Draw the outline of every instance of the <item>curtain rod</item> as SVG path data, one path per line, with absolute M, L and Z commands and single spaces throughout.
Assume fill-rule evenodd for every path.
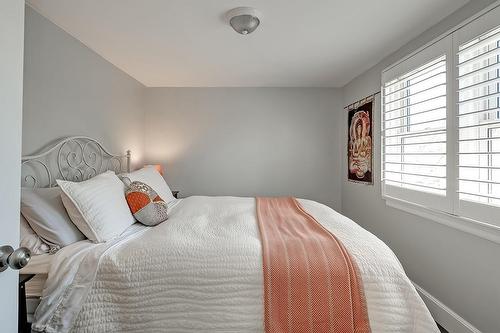
M 365 97 L 344 107 L 344 109 L 346 109 L 350 110 L 351 108 L 354 109 L 364 104 L 369 102 L 374 99 L 375 96 L 381 93 L 380 89 L 379 91 L 372 93 L 372 94 Z M 357 104 L 359 105 L 357 107 L 353 107 Z

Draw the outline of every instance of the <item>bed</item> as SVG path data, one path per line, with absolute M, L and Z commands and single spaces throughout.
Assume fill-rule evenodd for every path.
M 84 240 L 62 248 L 55 253 L 39 259 L 35 257 L 24 271 L 45 270 L 47 275 L 33 324 L 33 331 L 49 332 L 265 332 L 264 287 L 262 243 L 257 222 L 255 198 L 194 196 L 168 202 L 169 220 L 154 227 L 134 223 L 118 237 L 106 242 L 96 243 Z M 393 252 L 379 239 L 346 217 L 324 205 L 310 200 L 298 199 L 297 203 L 324 228 L 336 236 L 343 244 L 357 264 L 362 281 L 371 332 L 440 332 L 431 316 Z M 74 172 L 79 180 L 90 178 L 112 166 L 113 171 L 119 164 L 118 160 L 123 157 L 130 167 L 130 151 L 125 155 L 110 155 L 112 163 L 105 162 L 88 170 L 88 162 L 79 164 L 84 170 Z M 94 139 L 78 137 L 70 140 L 80 142 L 75 145 L 85 154 L 86 147 L 103 148 Z M 40 187 L 39 172 L 36 177 L 24 175 L 22 179 Z M 24 164 L 39 164 L 38 160 L 47 154 L 23 159 Z M 58 151 L 67 140 L 56 145 L 50 152 Z M 53 178 L 49 171 L 47 186 L 53 186 Z M 87 155 L 94 161 L 99 155 L 93 152 Z M 57 170 L 63 174 L 67 170 L 58 166 Z M 46 174 L 49 168 L 45 165 L 41 167 Z M 74 152 L 67 155 L 76 159 Z

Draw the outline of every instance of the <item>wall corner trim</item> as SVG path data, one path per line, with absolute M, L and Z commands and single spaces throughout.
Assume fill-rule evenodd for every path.
M 412 281 L 415 288 L 422 298 L 432 315 L 435 321 L 437 322 L 449 332 L 458 333 L 480 333 L 482 332 L 444 304 L 443 303 L 417 284 Z

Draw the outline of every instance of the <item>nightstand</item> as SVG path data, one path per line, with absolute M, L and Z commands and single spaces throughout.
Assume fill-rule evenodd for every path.
M 27 320 L 26 296 L 25 283 L 32 279 L 36 274 L 19 274 L 19 278 L 18 291 L 19 295 L 18 298 L 19 305 L 18 303 L 18 333 L 25 333 L 31 332 L 31 328 Z
M 179 191 L 172 191 L 172 193 L 174 197 L 174 198 L 178 199 L 179 197 L 178 198 L 179 194 Z

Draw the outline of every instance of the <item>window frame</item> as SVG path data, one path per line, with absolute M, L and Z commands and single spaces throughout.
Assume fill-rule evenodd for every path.
M 452 210 L 452 203 L 449 198 L 449 177 L 450 161 L 448 148 L 450 140 L 449 135 L 449 122 L 451 109 L 450 98 L 450 87 L 448 83 L 452 78 L 450 69 L 452 61 L 452 40 L 450 35 L 446 37 L 436 41 L 420 52 L 415 54 L 389 69 L 385 70 L 382 74 L 381 103 L 381 161 L 382 169 L 381 178 L 382 196 L 387 199 L 397 199 L 415 203 L 426 207 L 448 211 Z M 385 139 L 384 130 L 385 103 L 384 98 L 384 83 L 389 82 L 417 68 L 444 55 L 446 58 L 446 138 L 446 170 L 447 178 L 446 195 L 442 196 L 437 194 L 403 188 L 386 184 L 384 180 L 384 143 Z
M 500 220 L 494 216 L 500 216 L 500 207 L 493 206 L 459 199 L 458 188 L 459 165 L 458 118 L 458 108 L 457 103 L 459 95 L 458 90 L 458 53 L 459 45 L 471 40 L 492 29 L 499 26 L 500 8 L 499 0 L 400 60 L 384 69 L 381 76 L 381 145 L 380 157 L 381 175 L 381 194 L 387 206 L 411 213 L 500 244 Z M 446 95 L 447 107 L 446 136 L 446 163 L 446 199 L 434 201 L 433 194 L 405 189 L 400 193 L 388 188 L 383 179 L 384 175 L 384 134 L 383 130 L 384 122 L 384 83 L 396 78 L 420 66 L 433 59 L 430 55 L 435 55 L 440 51 L 445 51 L 440 54 L 446 56 Z
M 455 76 L 454 80 L 457 86 L 454 93 L 455 105 L 458 101 L 459 96 L 458 89 L 458 70 L 456 70 L 458 63 L 458 54 L 460 45 L 465 43 L 493 29 L 500 27 L 500 7 L 498 7 L 481 16 L 481 17 L 473 21 L 459 29 L 452 34 L 453 40 L 453 48 L 455 67 Z M 460 200 L 457 192 L 454 213 L 459 216 L 475 219 L 479 221 L 500 227 L 500 221 L 498 217 L 500 214 L 500 206 L 494 206 L 472 201 Z M 459 165 L 458 156 L 458 125 L 456 131 L 456 146 L 457 158 L 456 165 Z M 458 108 L 455 109 L 456 115 L 458 115 Z M 457 180 L 458 178 L 458 166 L 457 169 Z M 457 181 L 457 190 L 458 192 L 458 179 Z

